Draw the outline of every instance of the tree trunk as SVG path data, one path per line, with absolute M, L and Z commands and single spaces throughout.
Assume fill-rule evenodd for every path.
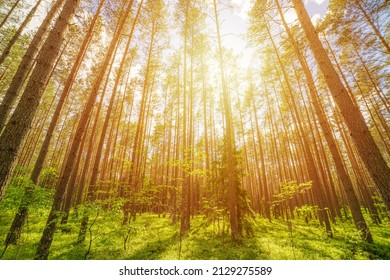
M 182 152 L 182 157 L 183 165 L 185 166 L 182 170 L 182 185 L 181 208 L 181 216 L 180 231 L 180 235 L 184 235 L 190 228 L 190 206 L 189 202 L 190 196 L 190 179 L 189 174 L 190 170 L 187 170 L 187 166 L 189 163 L 189 149 L 187 127 L 187 119 L 188 115 L 187 110 L 187 95 L 188 97 L 187 88 L 187 46 L 188 36 L 189 14 L 189 1 L 186 1 L 185 14 L 183 33 L 184 33 L 184 43 L 183 54 L 184 58 L 183 73 L 183 116 L 182 114 L 183 122 L 182 139 L 183 143 Z
M 271 205 L 272 203 L 271 198 L 268 187 L 267 178 L 266 165 L 264 155 L 263 139 L 262 139 L 260 131 L 258 118 L 257 113 L 257 109 L 255 105 L 255 101 L 253 97 L 251 103 L 252 103 L 254 114 L 255 120 L 254 120 L 256 128 L 256 132 L 258 137 L 258 141 L 259 155 L 261 163 L 261 173 L 260 175 L 260 170 L 258 175 L 262 177 L 258 179 L 260 180 L 261 179 L 261 186 L 263 191 L 264 199 L 265 214 L 269 221 L 271 221 Z M 255 154 L 257 158 L 257 154 L 257 153 L 255 150 Z
M 355 225 L 361 232 L 362 238 L 368 242 L 373 242 L 372 236 L 360 209 L 359 202 L 355 193 L 351 179 L 343 163 L 342 157 L 337 147 L 337 144 L 330 126 L 319 100 L 313 77 L 301 52 L 286 22 L 278 0 L 275 1 L 278 7 L 279 14 L 291 42 L 293 46 L 298 59 L 303 70 L 308 84 L 310 97 L 312 102 L 322 130 L 332 155 L 338 176 L 342 182 L 342 186 L 345 192 L 347 200 L 351 209 L 352 214 Z
M 104 142 L 110 119 L 119 83 L 121 79 L 123 67 L 129 52 L 130 45 L 139 14 L 142 6 L 142 2 L 141 2 L 134 20 L 130 34 L 128 38 L 122 59 L 118 70 L 117 75 L 112 93 L 107 110 L 99 141 L 97 148 L 96 155 L 92 169 L 91 177 L 89 183 L 89 187 L 87 195 L 87 201 L 93 201 L 97 198 L 95 193 L 97 188 L 96 186 L 97 182 L 99 167 L 101 160 L 102 153 Z M 86 232 L 86 228 L 88 224 L 89 219 L 87 214 L 84 214 L 79 234 L 79 242 L 85 238 L 82 235 Z M 129 5 L 132 6 L 133 2 L 132 0 Z
M 81 162 L 81 158 L 83 154 L 83 149 L 86 142 L 87 135 L 85 132 L 84 134 L 81 141 L 80 148 L 72 174 L 67 187 L 66 194 L 63 205 L 62 204 L 63 215 L 61 219 L 61 224 L 67 224 L 68 219 L 72 203 L 72 199 L 75 200 L 77 196 L 77 194 L 75 194 L 76 184 L 76 179 L 79 172 L 79 167 Z M 87 124 L 87 128 L 89 126 L 91 119 L 92 118 L 90 118 Z
M 0 25 L 0 30 L 6 22 L 9 17 L 12 13 L 18 4 L 19 4 L 20 0 L 17 0 L 13 5 L 4 18 L 1 22 Z
M 17 40 L 20 36 L 25 27 L 26 27 L 31 20 L 33 16 L 36 11 L 42 0 L 38 0 L 38 1 L 36 4 L 30 11 L 11 39 L 8 43 L 7 45 L 0 56 L 0 65 L 3 64 L 4 61 L 8 55 L 11 49 L 16 42 Z
M 142 2 L 138 9 L 138 11 L 134 20 L 130 34 L 128 38 L 123 56 L 118 70 L 117 75 L 112 93 L 107 110 L 99 141 L 97 148 L 96 155 L 89 184 L 90 186 L 94 186 L 97 182 L 99 167 L 103 150 L 103 147 L 106 134 L 111 116 L 111 113 L 113 108 L 116 95 L 119 83 L 122 75 L 122 71 L 128 54 L 130 45 L 134 31 L 141 8 Z M 88 195 L 89 200 L 93 201 L 97 197 L 94 197 L 94 190 L 92 190 Z M 130 4 L 131 6 L 133 1 L 132 0 Z
M 38 157 L 31 175 L 31 179 L 34 184 L 37 184 L 38 178 L 43 166 L 49 147 L 53 133 L 58 121 L 61 112 L 70 91 L 72 87 L 73 83 L 85 54 L 90 41 L 92 37 L 92 33 L 101 10 L 105 1 L 106 0 L 101 0 L 98 8 L 87 32 L 84 39 L 69 75 L 66 81 L 55 110 L 53 115 Z
M 332 232 L 328 214 L 325 209 L 328 205 L 327 204 L 326 194 L 318 172 L 315 166 L 315 162 L 314 157 L 310 148 L 310 145 L 300 117 L 298 109 L 295 102 L 291 85 L 284 65 L 281 60 L 279 52 L 273 39 L 269 28 L 266 23 L 266 29 L 273 46 L 280 67 L 286 84 L 287 86 L 287 90 L 284 89 L 282 83 L 281 86 L 283 95 L 285 100 L 293 100 L 290 104 L 291 112 L 295 124 L 297 125 L 299 138 L 302 142 L 301 144 L 309 177 L 312 181 L 312 188 L 315 195 L 316 204 L 319 206 L 318 212 L 320 217 L 322 217 L 323 221 L 325 222 L 326 230 L 329 236 L 332 236 Z
M 61 111 L 71 87 L 78 69 L 86 50 L 87 44 L 91 38 L 91 33 L 98 15 L 105 0 L 102 0 L 88 31 L 70 74 L 69 75 L 57 106 L 52 118 L 39 154 L 30 177 L 32 184 L 37 185 L 39 175 L 43 167 L 43 164 L 47 154 L 51 140 L 53 132 L 56 126 Z M 24 195 L 24 202 L 20 207 L 17 214 L 15 216 L 14 221 L 9 231 L 7 239 L 13 244 L 15 245 L 20 236 L 26 219 L 27 219 L 29 203 L 33 192 L 33 187 L 28 187 Z
M 370 17 L 360 2 L 365 2 L 363 1 L 354 1 L 356 4 L 358 8 L 363 14 L 364 17 L 370 26 L 373 30 L 375 34 L 378 38 L 389 55 L 390 55 L 390 47 L 388 43 L 387 43 L 385 39 L 381 34 L 377 27 L 375 25 Z
M 0 134 L 3 129 L 8 115 L 11 110 L 25 79 L 26 78 L 38 52 L 44 36 L 50 25 L 56 13 L 61 7 L 65 0 L 57 0 L 52 7 L 48 13 L 40 26 L 26 51 L 26 52 L 13 78 L 9 87 L 6 92 L 0 105 Z
M 77 154 L 82 136 L 83 135 L 94 104 L 96 100 L 100 86 L 114 51 L 117 44 L 127 17 L 131 9 L 131 5 L 128 5 L 119 20 L 117 29 L 112 39 L 103 64 L 94 82 L 92 89 L 80 118 L 74 137 L 57 186 L 52 207 L 46 225 L 36 252 L 35 259 L 47 259 L 53 238 L 55 232 L 64 195 Z
M 390 170 L 382 156 L 372 136 L 358 107 L 353 102 L 349 96 L 347 91 L 339 77 L 320 41 L 308 14 L 301 0 L 292 0 L 299 20 L 308 40 L 311 49 L 321 71 L 324 76 L 335 102 L 339 108 L 342 115 L 350 131 L 358 151 L 378 190 L 381 195 L 388 212 L 390 212 Z
M 12 174 L 13 167 L 19 150 L 23 140 L 30 127 L 32 120 L 37 109 L 49 77 L 51 71 L 57 57 L 59 55 L 61 46 L 68 26 L 75 13 L 80 0 L 67 0 L 62 12 L 56 23 L 45 42 L 36 63 L 34 70 L 18 105 L 0 137 L 0 153 L 2 160 L 0 164 L 0 201 L 3 197 L 4 191 L 9 179 Z
M 216 0 L 214 0 L 213 3 L 214 13 L 214 17 L 216 25 L 218 45 L 218 60 L 221 73 L 221 78 L 222 94 L 225 117 L 225 128 L 226 154 L 227 158 L 226 161 L 226 169 L 228 180 L 228 203 L 231 232 L 231 237 L 234 242 L 240 242 L 242 235 L 240 228 L 240 215 L 238 207 L 239 199 L 238 195 L 239 187 L 236 180 L 237 174 L 236 167 L 237 161 L 236 157 L 235 142 L 233 126 L 232 113 L 228 89 L 226 81 L 225 72 L 224 74 L 225 69 L 223 57 L 220 30 L 220 25 L 217 8 Z

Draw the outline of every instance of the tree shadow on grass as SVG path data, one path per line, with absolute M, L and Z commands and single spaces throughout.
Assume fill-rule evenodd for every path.
M 30 243 L 18 242 L 18 244 L 14 245 L 9 245 L 0 260 L 25 260 L 32 259 L 34 255 L 36 246 L 38 244 Z M 0 254 L 4 252 L 5 247 L 3 245 L 0 249 L 1 250 Z
M 183 259 L 202 260 L 244 260 L 263 259 L 267 259 L 267 257 L 257 244 L 254 238 L 244 238 L 241 244 L 238 244 L 230 240 L 230 235 L 216 235 L 209 233 L 207 234 L 190 236 L 188 241 L 183 243 Z
M 371 260 L 390 260 L 390 244 L 383 244 L 375 243 L 373 244 L 363 243 L 362 248 L 364 251 L 368 253 L 370 261 Z
M 81 245 L 77 244 L 74 241 L 74 243 L 67 245 L 66 248 L 61 248 L 63 249 L 54 252 L 52 248 L 49 257 L 49 259 L 62 260 L 83 260 L 85 255 L 86 247 L 85 245 Z
M 126 259 L 135 260 L 157 260 L 162 259 L 163 254 L 167 251 L 171 249 L 172 246 L 176 245 L 177 241 L 177 237 L 175 233 L 173 235 L 164 239 L 161 239 L 150 242 L 146 241 L 143 246 L 139 249 L 131 253 L 130 255 L 126 256 Z

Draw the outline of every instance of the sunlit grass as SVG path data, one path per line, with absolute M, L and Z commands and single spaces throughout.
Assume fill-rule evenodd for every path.
M 281 260 L 296 259 L 300 260 L 351 259 L 390 259 L 390 244 L 389 221 L 384 221 L 383 225 L 370 225 L 376 244 L 369 244 L 362 242 L 352 224 L 348 221 L 339 221 L 333 226 L 334 238 L 329 238 L 325 233 L 324 228 L 319 226 L 315 220 L 307 224 L 300 220 L 293 220 L 291 233 L 285 221 L 279 219 L 271 221 L 257 217 L 254 237 L 244 237 L 242 244 L 236 244 L 231 241 L 228 233 L 219 233 L 210 225 L 206 227 L 202 215 L 196 216 L 191 220 L 191 230 L 180 240 L 178 224 L 172 224 L 169 215 L 159 215 L 147 213 L 137 216 L 135 221 L 131 221 L 129 227 L 122 227 L 121 222 L 121 213 L 117 211 L 100 212 L 91 230 L 92 241 L 90 251 L 87 255 L 90 239 L 89 231 L 84 243 L 80 245 L 76 243 L 81 217 L 81 213 L 72 212 L 67 226 L 59 226 L 51 247 L 49 259 L 144 259 L 238 259 L 262 259 Z M 11 245 L 4 254 L 3 259 L 32 259 L 46 221 L 48 211 L 40 210 L 31 213 L 21 239 L 18 245 Z M 12 220 L 14 212 L 10 210 L 2 213 L 0 221 L 0 236 L 3 241 Z M 124 239 L 128 235 L 125 249 Z

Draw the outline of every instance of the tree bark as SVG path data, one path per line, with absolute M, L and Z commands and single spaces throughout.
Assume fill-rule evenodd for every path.
M 3 198 L 4 191 L 12 172 L 17 155 L 23 140 L 30 127 L 32 120 L 37 109 L 51 72 L 56 59 L 59 54 L 62 43 L 69 24 L 75 13 L 80 0 L 68 0 L 62 11 L 56 23 L 45 42 L 39 55 L 33 72 L 19 103 L 3 132 L 0 137 L 0 153 L 2 160 L 0 164 L 0 200 Z
M 52 7 L 48 13 L 34 36 L 21 61 L 8 89 L 7 90 L 0 105 L 0 134 L 3 129 L 7 119 L 8 115 L 11 110 L 25 79 L 28 74 L 38 52 L 44 36 L 48 29 L 55 15 L 62 5 L 65 0 L 57 0 Z
M 184 34 L 184 41 L 183 54 L 184 58 L 183 73 L 183 116 L 182 114 L 183 122 L 182 139 L 183 143 L 182 152 L 182 157 L 183 165 L 186 166 L 189 164 L 189 158 L 190 158 L 188 149 L 189 145 L 187 129 L 187 120 L 188 116 L 187 109 L 187 99 L 188 95 L 187 88 L 187 46 L 188 36 L 189 14 L 189 10 L 190 4 L 188 0 L 187 0 L 185 5 L 185 15 L 183 32 Z M 181 207 L 181 212 L 180 235 L 184 235 L 190 228 L 190 205 L 189 201 L 190 197 L 190 183 L 189 170 L 185 166 L 182 171 L 182 184 Z
M 38 0 L 38 1 L 34 7 L 32 8 L 28 14 L 25 19 L 14 34 L 10 41 L 9 41 L 7 45 L 0 56 L 0 65 L 3 64 L 4 61 L 8 55 L 10 53 L 11 49 L 16 42 L 20 36 L 25 27 L 26 27 L 31 20 L 33 16 L 36 11 L 42 0 Z
M 35 164 L 31 175 L 31 179 L 34 184 L 37 184 L 38 178 L 43 166 L 49 147 L 53 133 L 58 121 L 60 114 L 71 89 L 75 78 L 77 74 L 82 61 L 85 55 L 87 48 L 92 37 L 92 33 L 101 10 L 105 1 L 106 0 L 101 0 L 96 13 L 90 24 L 89 28 L 85 36 L 69 75 L 65 83 L 65 85 L 62 91 L 54 113 L 53 115 L 43 143 L 39 154 Z
M 213 3 L 214 13 L 214 17 L 216 25 L 218 45 L 218 59 L 221 75 L 222 96 L 225 115 L 225 125 L 226 157 L 227 155 L 226 164 L 226 169 L 228 180 L 228 204 L 230 221 L 231 237 L 234 242 L 240 242 L 242 235 L 240 227 L 240 215 L 238 207 L 239 199 L 238 195 L 239 187 L 237 184 L 236 163 L 237 163 L 234 133 L 233 126 L 232 113 L 228 89 L 227 86 L 225 74 L 225 69 L 223 57 L 220 30 L 220 25 L 217 8 L 216 0 L 214 0 Z
M 365 9 L 364 8 L 360 2 L 365 2 L 363 1 L 354 1 L 356 4 L 358 8 L 362 13 L 364 17 L 370 26 L 373 30 L 375 34 L 378 38 L 389 55 L 390 55 L 390 47 L 389 45 L 378 29 L 375 25 Z
M 53 238 L 55 232 L 64 195 L 77 154 L 86 126 L 98 94 L 99 89 L 107 68 L 111 59 L 114 50 L 117 44 L 127 17 L 131 9 L 131 5 L 128 5 L 119 20 L 117 29 L 112 39 L 103 64 L 99 71 L 99 73 L 95 80 L 91 91 L 80 118 L 67 158 L 64 164 L 63 170 L 58 183 L 55 194 L 53 203 L 47 222 L 46 226 L 37 249 L 35 259 L 47 259 Z
M 55 111 L 53 115 L 39 154 L 30 177 L 32 184 L 37 185 L 38 183 L 38 178 L 42 169 L 48 151 L 52 136 L 63 106 L 70 90 L 77 72 L 86 50 L 88 43 L 91 38 L 91 34 L 100 11 L 105 0 L 102 0 L 88 31 L 81 47 L 78 55 L 62 91 L 59 102 L 57 104 Z M 28 214 L 29 201 L 31 200 L 32 193 L 34 189 L 33 187 L 28 187 L 24 195 L 24 202 L 19 208 L 18 212 L 15 216 L 13 223 L 9 231 L 6 242 L 10 242 L 15 245 L 20 236 Z
M 378 190 L 384 202 L 387 211 L 390 212 L 390 170 L 382 156 L 372 136 L 358 107 L 353 102 L 349 96 L 347 91 L 339 77 L 328 56 L 316 32 L 308 14 L 301 0 L 292 0 L 299 20 L 308 40 L 310 47 L 329 88 L 335 102 L 339 108 L 342 115 L 349 129 L 358 151 Z
M 312 102 L 322 130 L 332 155 L 338 175 L 342 183 L 352 214 L 355 225 L 361 233 L 363 239 L 371 243 L 373 242 L 372 236 L 360 209 L 359 202 L 355 193 L 351 179 L 343 163 L 342 157 L 337 147 L 337 144 L 330 126 L 319 100 L 313 77 L 303 56 L 286 22 L 278 0 L 275 0 L 281 18 L 286 31 L 293 46 L 297 57 L 304 72 L 308 84 L 310 97 Z
M 8 19 L 9 17 L 12 13 L 18 4 L 19 4 L 20 0 L 19 0 L 15 1 L 15 2 L 11 8 L 8 12 L 7 14 L 1 22 L 0 25 L 0 29 L 1 29 Z
M 107 110 L 99 141 L 97 148 L 96 155 L 92 169 L 92 173 L 89 182 L 89 187 L 87 195 L 87 201 L 93 201 L 97 198 L 95 193 L 97 188 L 96 186 L 97 182 L 99 167 L 101 160 L 104 142 L 110 119 L 118 87 L 122 74 L 123 67 L 127 57 L 135 28 L 142 5 L 142 2 L 141 2 L 134 20 L 130 34 L 128 38 L 122 59 L 118 70 L 117 75 L 112 93 Z M 89 218 L 87 214 L 84 214 L 83 220 L 81 226 L 79 236 L 79 242 L 84 239 L 83 235 L 86 230 L 87 229 L 83 227 L 87 227 Z M 129 5 L 132 6 L 133 2 L 132 0 Z

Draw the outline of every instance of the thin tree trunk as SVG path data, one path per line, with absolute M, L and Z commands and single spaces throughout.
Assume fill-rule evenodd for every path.
M 41 171 L 50 145 L 54 130 L 57 124 L 60 114 L 71 89 L 76 76 L 82 61 L 85 55 L 87 48 L 92 37 L 92 33 L 95 26 L 96 21 L 99 16 L 105 0 L 101 0 L 98 8 L 87 32 L 84 39 L 69 75 L 66 81 L 59 100 L 55 111 L 53 115 L 38 157 L 31 175 L 31 179 L 34 184 L 36 184 L 38 180 L 39 175 Z
M 86 142 L 87 137 L 87 133 L 84 133 L 84 134 L 81 141 L 80 148 L 80 149 L 77 156 L 76 163 L 74 167 L 67 187 L 66 194 L 63 205 L 62 204 L 63 215 L 61 219 L 61 224 L 67 224 L 68 219 L 71 206 L 72 198 L 74 201 L 77 197 L 77 193 L 75 193 L 76 185 L 76 179 L 79 172 L 79 167 L 81 162 L 81 158 L 83 153 L 83 149 Z M 91 118 L 90 118 L 88 122 L 86 127 L 88 128 L 89 124 L 90 124 Z
M 338 175 L 342 183 L 343 188 L 352 213 L 353 219 L 356 227 L 361 233 L 363 239 L 371 243 L 373 242 L 372 236 L 363 216 L 360 207 L 359 202 L 355 193 L 352 182 L 343 162 L 342 158 L 330 126 L 319 100 L 313 77 L 303 56 L 286 22 L 278 0 L 275 1 L 278 7 L 279 14 L 281 18 L 286 31 L 293 46 L 298 59 L 303 70 L 308 84 L 310 97 L 312 102 L 322 130 L 332 155 Z
M 308 14 L 301 0 L 292 0 L 299 20 L 308 40 L 311 49 L 314 55 L 320 69 L 324 76 L 335 102 L 339 108 L 342 115 L 350 131 L 358 151 L 378 190 L 383 200 L 388 212 L 390 212 L 390 170 L 382 156 L 372 136 L 358 107 L 353 102 L 349 96 L 347 91 L 339 77 L 320 41 Z
M 122 59 L 118 70 L 117 75 L 112 93 L 107 110 L 105 120 L 102 129 L 99 141 L 97 148 L 96 155 L 92 169 L 92 172 L 89 183 L 89 187 L 87 195 L 87 201 L 93 201 L 97 198 L 96 193 L 97 187 L 96 187 L 98 175 L 99 167 L 101 159 L 104 142 L 110 119 L 119 83 L 121 78 L 122 72 L 128 53 L 129 53 L 130 45 L 135 28 L 141 10 L 142 4 L 142 0 L 141 2 L 134 20 L 130 34 L 128 38 Z M 89 217 L 85 212 L 79 234 L 79 243 L 86 238 L 82 235 L 86 232 Z M 132 0 L 129 5 L 132 6 L 133 2 Z
M 117 44 L 127 17 L 131 9 L 130 3 L 126 8 L 126 11 L 121 16 L 118 23 L 118 27 L 112 39 L 103 64 L 95 80 L 91 91 L 82 113 L 65 163 L 55 192 L 53 204 L 47 220 L 46 225 L 36 252 L 35 259 L 48 259 L 49 251 L 57 225 L 58 220 L 64 195 L 77 154 L 81 141 L 82 135 L 83 135 L 94 104 L 96 100 L 100 86 L 114 51 Z
M 239 186 L 236 179 L 237 175 L 236 166 L 237 163 L 236 154 L 235 142 L 233 126 L 232 113 L 228 89 L 226 81 L 222 47 L 220 31 L 220 25 L 217 8 L 216 0 L 213 1 L 214 14 L 214 18 L 216 25 L 218 45 L 218 59 L 221 76 L 222 96 L 225 115 L 225 130 L 226 152 L 227 159 L 226 160 L 226 169 L 228 180 L 228 204 L 230 221 L 231 237 L 234 242 L 240 242 L 242 235 L 240 224 L 241 224 L 241 219 L 238 206 L 239 200 L 238 192 L 239 190 Z
M 354 1 L 355 2 L 358 8 L 363 14 L 364 17 L 370 26 L 373 30 L 375 34 L 378 38 L 389 55 L 390 55 L 390 47 L 389 45 L 378 29 L 375 25 L 370 17 L 362 5 L 361 2 L 365 2 L 363 1 Z
M 268 188 L 266 166 L 264 154 L 264 148 L 262 142 L 263 141 L 261 136 L 257 114 L 257 109 L 255 105 L 255 101 L 253 97 L 252 100 L 252 104 L 254 113 L 256 130 L 258 138 L 257 142 L 258 142 L 259 155 L 261 163 L 261 174 L 259 174 L 259 176 L 261 175 L 261 184 L 264 195 L 264 200 L 265 214 L 269 221 L 271 221 L 271 205 L 272 203 Z M 255 150 L 255 154 L 257 157 L 257 154 Z M 256 161 L 257 163 L 257 158 Z
M 3 64 L 4 61 L 10 52 L 11 49 L 16 42 L 20 36 L 25 27 L 28 25 L 37 9 L 40 4 L 42 0 L 38 0 L 38 1 L 28 14 L 25 19 L 14 34 L 10 41 L 9 41 L 7 45 L 0 56 L 0 65 Z
M 184 28 L 183 27 L 184 38 L 183 57 L 184 55 L 183 76 L 183 116 L 182 114 L 183 122 L 182 139 L 183 143 L 182 152 L 182 157 L 183 165 L 188 166 L 189 160 L 188 149 L 189 145 L 188 140 L 187 126 L 188 122 L 187 119 L 188 115 L 187 108 L 187 95 L 188 97 L 187 88 L 187 46 L 188 36 L 189 14 L 190 1 L 186 1 L 185 13 Z M 182 169 L 182 185 L 181 208 L 181 216 L 180 231 L 180 235 L 184 235 L 190 228 L 190 206 L 189 202 L 190 192 L 190 183 L 189 170 L 187 170 L 187 166 Z
M 0 201 L 3 197 L 4 191 L 9 179 L 12 174 L 13 169 L 16 158 L 21 145 L 30 126 L 35 113 L 37 109 L 49 77 L 51 71 L 57 57 L 59 55 L 61 46 L 68 26 L 75 13 L 80 0 L 67 0 L 60 16 L 45 42 L 38 58 L 36 65 L 19 103 L 3 132 L 0 137 L 0 154 L 2 161 L 0 164 Z
M 100 11 L 105 0 L 102 0 L 99 6 L 94 18 L 86 35 L 75 62 L 62 91 L 59 102 L 57 104 L 55 111 L 53 115 L 39 154 L 30 177 L 31 181 L 34 185 L 38 185 L 38 178 L 41 171 L 48 151 L 52 136 L 63 106 L 70 90 L 77 72 L 86 50 L 88 43 L 91 38 L 91 34 Z M 31 199 L 33 189 L 32 187 L 28 187 L 24 196 L 23 204 L 20 207 L 9 232 L 9 238 L 6 239 L 12 244 L 16 244 L 16 242 L 19 238 L 26 219 L 27 219 L 29 203 Z
M 7 118 L 18 95 L 18 93 L 22 86 L 24 81 L 28 74 L 34 62 L 40 46 L 47 31 L 55 15 L 65 1 L 66 0 L 57 0 L 52 7 L 48 13 L 34 36 L 21 61 L 8 89 L 7 90 L 0 105 L 0 134 L 3 129 Z
M 17 0 L 13 5 L 4 18 L 1 22 L 0 25 L 0 29 L 1 29 L 8 19 L 18 4 L 19 4 L 20 0 Z

